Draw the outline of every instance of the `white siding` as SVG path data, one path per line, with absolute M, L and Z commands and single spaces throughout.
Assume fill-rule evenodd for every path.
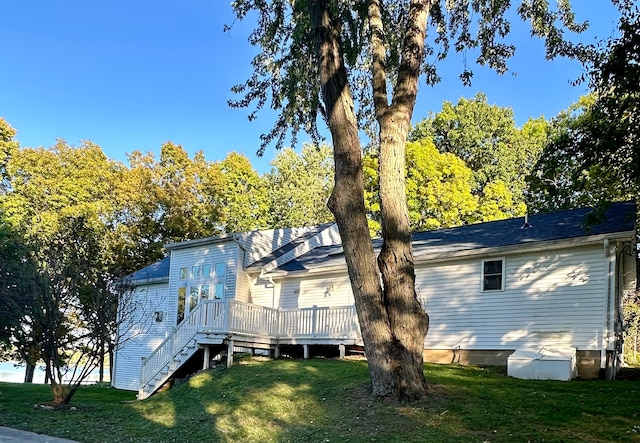
M 250 303 L 268 307 L 277 308 L 279 304 L 280 290 L 280 284 L 277 282 L 272 283 L 268 280 L 257 275 L 249 276 L 250 282 Z
M 342 274 L 319 277 L 309 277 L 284 280 L 280 289 L 279 307 L 284 309 L 307 308 L 315 305 L 320 307 L 335 306 L 344 306 L 353 304 L 353 297 L 349 280 L 347 275 Z
M 508 349 L 555 344 L 572 345 L 582 350 L 601 349 L 606 305 L 605 257 L 601 247 L 565 250 L 545 253 L 510 255 L 505 256 L 505 291 L 480 292 L 481 258 L 423 266 L 416 269 L 417 284 L 419 295 L 427 299 L 426 307 L 430 317 L 430 328 L 424 346 L 430 349 Z
M 120 329 L 121 342 L 116 351 L 113 384 L 114 388 L 138 391 L 140 384 L 141 358 L 149 355 L 166 337 L 171 329 L 168 319 L 168 313 L 170 305 L 166 283 L 140 286 L 136 288 L 131 301 L 131 313 L 121 320 Z M 156 322 L 155 315 L 156 311 L 162 312 L 162 322 Z
M 251 302 L 250 287 L 250 280 L 248 275 L 242 270 L 242 266 L 238 266 L 238 271 L 236 277 L 236 282 L 235 299 L 242 302 Z M 237 263 L 243 263 L 246 252 L 241 249 L 242 248 L 238 248 L 238 256 Z
M 190 286 L 214 283 L 214 279 L 194 278 L 190 275 L 185 279 L 180 279 L 180 268 L 186 268 L 190 271 L 193 266 L 211 265 L 213 269 L 217 263 L 226 263 L 226 274 L 224 279 L 225 287 L 225 298 L 234 298 L 236 289 L 238 260 L 237 244 L 231 240 L 226 242 L 204 245 L 186 249 L 171 250 L 171 261 L 169 279 L 169 291 L 171 302 L 169 316 L 170 324 L 176 325 L 177 316 L 178 288 L 182 286 L 186 286 L 188 291 Z

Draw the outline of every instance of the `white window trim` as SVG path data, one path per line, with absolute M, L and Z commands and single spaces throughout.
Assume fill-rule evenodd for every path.
M 481 270 L 480 289 L 481 293 L 485 293 L 498 292 L 505 291 L 506 285 L 506 261 L 505 257 L 496 257 L 492 258 L 482 259 L 480 264 Z M 499 289 L 485 289 L 484 286 L 485 273 L 484 272 L 486 262 L 493 262 L 496 261 L 502 261 L 501 286 Z

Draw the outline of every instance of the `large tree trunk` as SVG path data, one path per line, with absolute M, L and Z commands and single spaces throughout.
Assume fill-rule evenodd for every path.
M 69 403 L 77 391 L 79 387 L 78 385 L 74 385 L 62 384 L 52 381 L 51 384 L 51 389 L 53 398 L 52 403 L 56 405 L 65 405 Z
M 357 122 L 342 53 L 340 37 L 340 25 L 329 0 L 311 0 L 310 5 L 311 21 L 319 63 L 321 90 L 333 143 L 335 166 L 335 186 L 328 205 L 335 217 L 341 236 L 346 261 L 359 319 L 375 396 L 396 398 L 401 400 L 417 398 L 424 394 L 426 385 L 422 365 L 422 344 L 426 330 L 426 316 L 421 310 L 417 313 L 415 295 L 409 226 L 403 231 L 398 221 L 403 217 L 391 209 L 386 211 L 395 218 L 386 229 L 392 235 L 380 259 L 385 283 L 388 287 L 384 292 L 380 282 L 380 273 L 370 237 L 364 202 L 362 162 Z M 389 254 L 402 256 L 389 260 Z M 404 169 L 401 174 L 404 181 Z
M 398 383 L 399 397 L 406 399 L 414 399 L 422 397 L 426 390 L 423 363 L 424 339 L 428 331 L 429 319 L 417 298 L 411 236 L 405 193 L 404 173 L 399 175 L 396 171 L 404 171 L 406 134 L 395 125 L 384 125 L 387 131 L 382 133 L 379 166 L 379 179 L 383 237 L 384 241 L 378 260 L 384 286 L 384 298 L 394 342 L 394 370 Z M 393 120 L 398 123 L 402 117 L 396 115 Z
M 25 375 L 24 382 L 27 383 L 33 383 L 33 379 L 36 366 L 36 365 L 29 362 L 26 362 Z
M 431 2 L 424 0 L 415 0 L 410 3 L 408 24 L 403 45 L 402 59 L 399 69 L 391 105 L 386 102 L 386 82 L 385 57 L 380 6 L 379 1 L 373 0 L 369 4 L 369 15 L 372 32 L 374 105 L 380 129 L 379 178 L 383 244 L 378 260 L 384 285 L 384 297 L 392 333 L 395 339 L 397 357 L 394 358 L 400 397 L 407 399 L 419 398 L 424 394 L 426 387 L 423 365 L 424 339 L 428 331 L 429 319 L 417 298 L 411 236 L 405 188 L 405 148 L 418 89 L 418 83 L 426 33 L 426 25 Z

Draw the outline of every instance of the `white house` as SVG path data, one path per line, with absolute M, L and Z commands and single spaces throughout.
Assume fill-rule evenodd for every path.
M 623 289 L 635 289 L 636 273 L 635 203 L 620 203 L 610 206 L 602 222 L 586 229 L 584 221 L 591 209 L 580 209 L 513 219 L 413 234 L 417 292 L 432 321 L 425 343 L 425 361 L 501 364 L 518 348 L 540 348 L 546 346 L 569 346 L 576 349 L 578 371 L 582 377 L 612 376 L 620 356 L 622 323 L 620 300 Z M 125 339 L 116 351 L 113 386 L 123 389 L 139 390 L 139 398 L 147 397 L 167 381 L 208 366 L 213 356 L 226 354 L 230 365 L 234 348 L 260 349 L 275 353 L 300 349 L 305 357 L 320 347 L 334 346 L 342 356 L 350 349 L 361 350 L 362 342 L 339 236 L 334 223 L 304 228 L 256 231 L 189 241 L 167 245 L 170 256 L 129 276 L 134 288 L 135 314 L 122 323 Z

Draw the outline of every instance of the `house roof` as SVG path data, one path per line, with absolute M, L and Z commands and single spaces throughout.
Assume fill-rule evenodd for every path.
M 308 240 L 312 238 L 327 228 L 333 225 L 333 223 L 326 223 L 310 227 L 308 231 L 298 237 L 278 248 L 271 253 L 250 264 L 246 269 L 248 270 L 261 268 L 263 266 L 283 256 Z
M 168 280 L 169 276 L 170 262 L 170 257 L 168 256 L 133 273 L 126 277 L 126 280 L 132 283 L 147 283 L 162 282 Z
M 598 236 L 635 232 L 636 206 L 634 202 L 614 203 L 605 212 L 601 222 L 588 227 L 584 224 L 587 216 L 593 212 L 593 208 L 585 208 L 551 213 L 532 215 L 528 217 L 528 225 L 525 225 L 524 217 L 417 233 L 412 236 L 415 259 L 419 259 L 439 255 L 483 250 L 492 248 L 513 247 Z M 340 245 L 317 248 L 280 266 L 277 270 L 286 272 L 305 271 L 320 267 L 327 268 L 344 266 L 344 255 Z M 374 240 L 374 247 L 379 248 L 382 240 Z

